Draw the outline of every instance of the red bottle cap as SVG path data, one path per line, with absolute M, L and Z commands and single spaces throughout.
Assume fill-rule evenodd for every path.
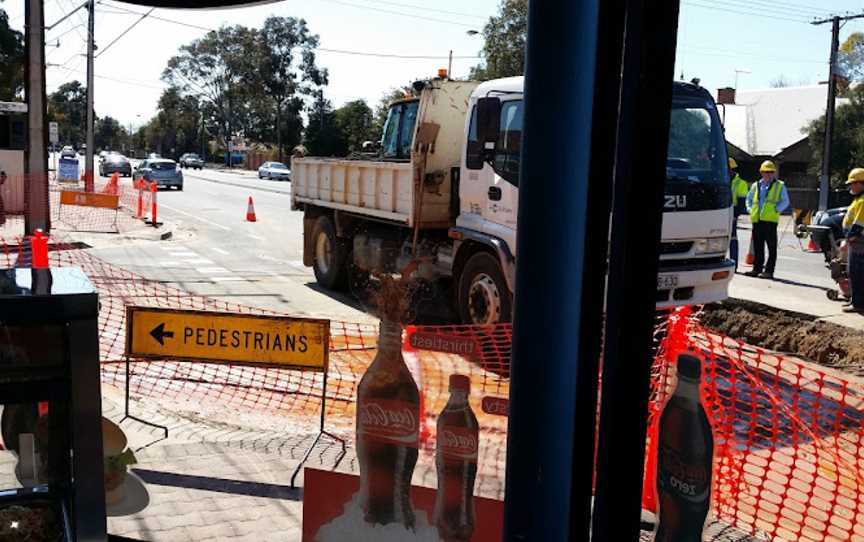
M 470 391 L 470 386 L 471 382 L 469 377 L 465 375 L 458 374 L 454 374 L 449 376 L 449 390 L 459 390 Z

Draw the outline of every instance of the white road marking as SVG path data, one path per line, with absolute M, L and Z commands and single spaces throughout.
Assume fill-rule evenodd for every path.
M 230 276 L 232 277 L 209 277 L 209 280 L 216 282 L 231 282 L 246 281 L 247 279 L 240 277 Z
M 222 225 L 212 221 L 182 210 L 176 208 L 165 204 L 161 203 L 158 205 L 190 217 L 194 219 L 211 225 L 226 231 L 231 231 L 231 228 Z
M 202 274 L 210 274 L 227 273 L 231 273 L 231 271 L 223 267 L 216 266 L 212 267 L 202 267 L 196 268 L 196 271 Z
M 212 247 L 212 250 L 223 255 L 230 255 L 230 252 L 226 250 L 216 247 Z

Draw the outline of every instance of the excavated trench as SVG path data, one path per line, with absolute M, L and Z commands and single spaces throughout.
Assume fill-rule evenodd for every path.
M 855 375 L 864 376 L 864 332 L 821 321 L 812 316 L 786 311 L 747 301 L 730 299 L 720 303 L 707 305 L 700 319 L 703 324 L 726 335 L 753 345 L 780 352 L 789 353 Z

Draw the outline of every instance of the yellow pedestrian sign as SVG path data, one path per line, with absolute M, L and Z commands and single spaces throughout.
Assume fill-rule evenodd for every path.
M 256 315 L 247 315 L 139 307 L 127 307 L 127 357 L 162 358 L 226 363 L 323 371 L 327 369 L 329 340 L 329 320 Z

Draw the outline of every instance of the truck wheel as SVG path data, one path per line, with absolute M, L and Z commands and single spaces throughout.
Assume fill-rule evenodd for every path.
M 469 258 L 462 271 L 458 286 L 458 310 L 462 322 L 466 324 L 495 324 L 510 321 L 511 317 L 512 298 L 497 259 L 487 252 L 479 252 Z
M 318 284 L 327 289 L 337 289 L 345 285 L 346 279 L 346 268 L 347 250 L 344 242 L 337 238 L 332 222 L 327 216 L 321 216 L 316 221 L 312 230 L 313 270 Z

